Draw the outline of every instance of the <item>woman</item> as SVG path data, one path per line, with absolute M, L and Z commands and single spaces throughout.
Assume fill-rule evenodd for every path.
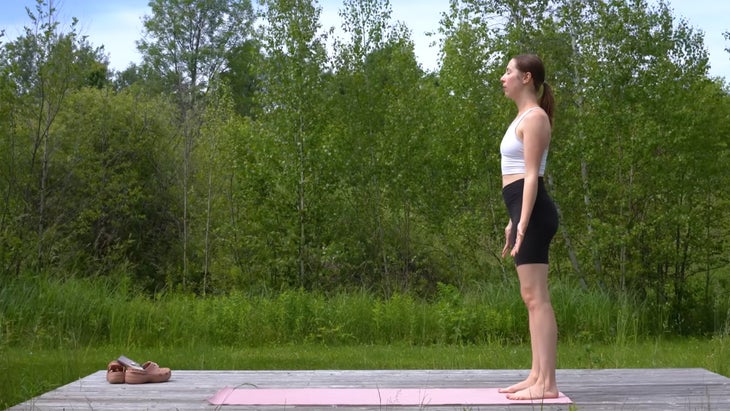
M 543 179 L 551 135 L 554 100 L 551 88 L 545 81 L 545 68 L 539 57 L 530 54 L 517 56 L 511 59 L 501 80 L 505 96 L 514 101 L 519 112 L 508 129 L 500 145 L 504 200 L 511 218 L 505 230 L 506 241 L 502 253 L 503 259 L 508 253 L 513 257 L 520 282 L 521 296 L 528 310 L 532 355 L 531 371 L 525 380 L 506 388 L 500 389 L 510 399 L 518 400 L 525 399 L 556 398 L 559 394 L 556 380 L 557 326 L 548 290 L 548 254 L 550 242 L 557 230 L 558 220 L 556 208 L 546 191 Z

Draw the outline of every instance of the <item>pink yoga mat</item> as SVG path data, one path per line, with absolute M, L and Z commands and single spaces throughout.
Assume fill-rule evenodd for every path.
M 413 406 L 430 405 L 495 405 L 529 403 L 552 404 L 569 404 L 573 402 L 561 392 L 559 398 L 530 401 L 526 400 L 520 401 L 507 399 L 505 394 L 501 393 L 495 388 L 476 389 L 472 388 L 387 388 L 374 389 L 326 388 L 263 389 L 247 388 L 238 389 L 226 387 L 217 392 L 214 396 L 208 399 L 211 404 L 218 405 L 291 405 L 332 406 L 336 405 L 351 406 L 374 405 L 409 405 Z

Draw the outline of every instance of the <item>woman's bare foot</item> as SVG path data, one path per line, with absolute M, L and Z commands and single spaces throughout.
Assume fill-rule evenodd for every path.
M 527 377 L 525 380 L 515 384 L 506 388 L 499 388 L 498 391 L 500 393 L 515 393 L 530 387 L 534 385 L 536 381 L 536 378 Z
M 507 394 L 507 398 L 511 400 L 534 400 L 545 399 L 558 398 L 559 394 L 558 388 L 545 389 L 545 387 L 540 384 L 536 384 L 529 387 L 519 391 Z

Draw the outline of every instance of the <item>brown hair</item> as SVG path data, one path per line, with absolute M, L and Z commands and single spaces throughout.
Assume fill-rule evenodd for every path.
M 551 126 L 553 122 L 554 108 L 555 103 L 552 89 L 545 80 L 545 68 L 543 62 L 537 55 L 531 54 L 522 54 L 513 58 L 516 68 L 523 73 L 529 72 L 532 76 L 534 89 L 538 94 L 541 86 L 543 87 L 542 95 L 539 99 L 539 106 L 547 113 Z

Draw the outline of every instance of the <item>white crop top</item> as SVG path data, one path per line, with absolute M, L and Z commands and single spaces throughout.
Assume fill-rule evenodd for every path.
M 500 148 L 501 156 L 501 167 L 502 175 L 521 174 L 525 174 L 524 151 L 524 143 L 517 137 L 516 129 L 519 124 L 527 114 L 538 107 L 533 107 L 526 111 L 515 119 L 508 128 L 501 142 Z M 543 176 L 545 171 L 548 151 L 547 147 L 542 156 L 541 163 L 539 169 L 539 176 Z

